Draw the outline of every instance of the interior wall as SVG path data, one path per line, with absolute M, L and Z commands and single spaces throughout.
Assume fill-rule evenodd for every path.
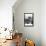
M 12 7 L 16 1 L 17 0 L 0 0 L 0 27 L 6 27 L 11 30 L 12 28 L 12 14 L 13 16 L 12 11 Z
M 34 40 L 36 45 L 37 46 L 41 46 L 41 36 L 40 25 L 40 21 L 41 9 L 41 0 L 23 0 L 23 2 L 14 10 L 14 14 L 15 18 L 14 16 L 15 22 L 15 28 L 19 31 L 17 32 L 22 32 L 23 34 L 23 36 L 26 40 L 26 38 L 29 39 Z M 24 27 L 24 13 L 32 13 L 33 11 L 34 15 L 34 26 L 32 27 Z
M 41 36 L 42 46 L 46 46 L 46 0 L 42 0 L 41 3 L 41 18 L 40 16 L 41 20 L 40 19 L 41 22 Z

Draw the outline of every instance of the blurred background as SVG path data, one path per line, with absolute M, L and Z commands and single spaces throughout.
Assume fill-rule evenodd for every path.
M 29 39 L 34 40 L 36 45 L 37 46 L 46 46 L 46 0 L 0 0 L 0 27 L 6 27 L 11 30 L 13 27 L 15 27 L 15 28 L 14 32 L 17 28 L 18 32 L 24 33 L 23 34 L 24 39 L 27 39 L 25 38 Z M 24 27 L 24 13 L 32 13 L 33 11 L 34 15 L 34 26 L 32 27 Z M 13 18 L 13 13 L 14 15 L 14 23 L 13 25 L 13 20 L 12 22 Z M 16 26 L 12 26 L 14 25 L 15 25 Z

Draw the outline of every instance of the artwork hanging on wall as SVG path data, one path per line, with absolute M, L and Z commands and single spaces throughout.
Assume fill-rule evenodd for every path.
M 24 26 L 27 27 L 32 27 L 34 24 L 34 13 L 24 13 Z

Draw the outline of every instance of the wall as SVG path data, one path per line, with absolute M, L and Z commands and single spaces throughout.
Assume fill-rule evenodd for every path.
M 41 1 L 39 0 L 23 0 L 23 2 L 21 2 L 19 6 L 15 9 L 14 8 L 14 13 L 15 19 L 14 17 L 15 21 L 15 28 L 19 31 L 17 32 L 22 32 L 23 34 L 23 36 L 26 40 L 26 38 L 29 39 L 34 40 L 36 45 L 37 46 L 41 46 L 41 35 L 40 26 L 40 22 L 41 10 Z M 34 12 L 34 27 L 24 27 L 24 13 L 32 13 L 30 12 Z M 15 6 L 15 5 L 14 4 L 14 6 Z
M 0 0 L 0 27 L 6 27 L 10 29 L 12 28 L 12 8 L 13 4 L 17 1 L 15 0 Z
M 40 16 L 41 20 L 40 18 L 41 24 L 41 36 L 42 46 L 46 46 L 46 0 L 42 0 L 41 3 L 41 18 Z

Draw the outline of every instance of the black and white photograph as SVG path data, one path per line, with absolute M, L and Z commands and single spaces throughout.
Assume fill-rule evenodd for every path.
M 34 19 L 33 21 L 34 17 L 34 13 L 24 13 L 24 26 L 27 27 L 32 27 L 34 23 Z

